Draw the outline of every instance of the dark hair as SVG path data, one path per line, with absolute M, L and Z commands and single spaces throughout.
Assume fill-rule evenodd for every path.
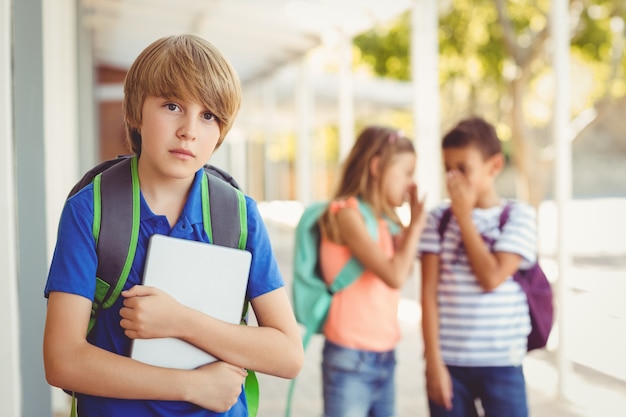
M 497 154 L 502 152 L 501 142 L 497 135 L 495 127 L 480 117 L 471 117 L 461 121 L 455 126 L 443 137 L 442 144 L 442 149 L 453 148 L 463 148 L 469 146 L 473 146 L 480 151 L 484 159 L 489 158 Z

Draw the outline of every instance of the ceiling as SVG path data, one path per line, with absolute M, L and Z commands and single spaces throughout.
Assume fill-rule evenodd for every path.
M 305 53 L 322 44 L 331 43 L 343 33 L 353 36 L 398 15 L 409 8 L 412 0 L 175 0 L 82 0 L 82 20 L 91 32 L 95 64 L 124 69 L 128 68 L 136 56 L 150 43 L 160 37 L 180 33 L 191 33 L 204 37 L 218 47 L 232 63 L 244 84 L 253 82 L 300 58 Z

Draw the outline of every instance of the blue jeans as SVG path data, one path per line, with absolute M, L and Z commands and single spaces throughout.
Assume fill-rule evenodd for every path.
M 528 417 L 526 390 L 522 366 L 498 367 L 464 367 L 448 366 L 453 385 L 452 411 L 429 401 L 430 417 L 475 417 L 479 416 L 475 402 L 479 398 L 486 417 Z
M 324 347 L 322 367 L 323 379 L 324 417 L 395 417 L 395 368 L 396 362 L 394 350 L 386 352 L 373 352 L 344 348 L 326 340 Z

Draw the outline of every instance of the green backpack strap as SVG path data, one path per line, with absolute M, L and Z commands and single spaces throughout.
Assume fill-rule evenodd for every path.
M 128 277 L 135 255 L 139 232 L 140 216 L 140 189 L 137 168 L 137 157 L 130 157 L 125 159 L 94 177 L 93 181 L 94 209 L 93 235 L 96 243 L 96 252 L 99 260 L 108 260 L 105 262 L 99 261 L 96 274 L 96 288 L 88 330 L 89 333 L 93 327 L 99 311 L 110 307 L 117 299 Z
M 315 320 L 310 322 L 307 326 L 305 334 L 303 338 L 303 345 L 305 349 L 312 335 L 318 331 L 325 320 L 332 300 L 332 295 L 344 289 L 354 282 L 364 271 L 362 264 L 355 257 L 351 257 L 342 268 L 336 277 L 328 288 L 329 297 L 320 297 L 313 306 L 312 309 Z M 367 229 L 372 239 L 378 240 L 378 222 L 375 214 L 369 205 L 358 198 L 359 209 L 363 217 Z
M 363 268 L 360 262 L 356 258 L 352 257 L 341 270 L 338 275 L 330 286 L 329 291 L 333 294 L 345 288 L 353 282 L 356 278 L 362 274 Z M 378 238 L 378 223 L 376 215 L 368 204 L 359 199 L 358 198 L 359 208 L 362 215 L 369 234 L 375 242 Z
M 332 283 L 328 288 L 328 294 L 318 298 L 312 307 L 311 315 L 314 319 L 307 323 L 305 329 L 305 333 L 302 339 L 303 347 L 306 350 L 311 338 L 320 328 L 326 319 L 332 300 L 332 296 L 350 285 L 362 274 L 364 270 L 363 266 L 355 257 L 351 257 L 342 268 Z M 376 216 L 370 206 L 359 198 L 358 201 L 358 206 L 365 222 L 366 227 L 372 239 L 378 240 L 378 221 Z M 291 413 L 292 400 L 296 381 L 294 377 L 290 382 L 287 398 L 287 402 L 285 416 L 289 417 Z
M 332 295 L 342 290 L 354 282 L 363 273 L 364 269 L 361 263 L 355 257 L 351 257 L 346 263 L 328 288 L 329 297 L 321 297 L 315 304 L 312 309 L 317 320 L 311 322 L 307 327 L 305 335 L 303 338 L 303 346 L 306 348 L 312 335 L 316 333 L 326 318 L 332 299 Z M 359 209 L 362 215 L 369 234 L 374 240 L 378 240 L 378 223 L 376 215 L 368 204 L 358 198 Z

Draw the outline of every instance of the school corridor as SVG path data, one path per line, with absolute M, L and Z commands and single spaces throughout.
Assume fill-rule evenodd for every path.
M 572 361 L 572 369 L 567 382 L 568 399 L 559 398 L 557 356 L 553 349 L 532 352 L 527 357 L 524 364 L 527 382 L 530 417 L 626 417 L 626 362 L 623 358 L 626 347 L 626 305 L 622 302 L 626 289 L 626 257 L 615 256 L 611 259 L 596 259 L 576 268 L 572 279 L 575 292 L 569 308 L 572 318 L 572 345 L 569 350 Z M 404 336 L 397 349 L 398 364 L 396 377 L 398 417 L 428 417 L 427 410 L 420 324 L 420 308 L 416 301 L 419 293 L 418 279 L 415 274 L 403 288 L 399 316 Z M 315 335 L 305 353 L 305 363 L 297 380 L 293 400 L 291 417 L 322 417 L 321 372 L 321 351 L 323 338 Z M 279 265 L 290 292 L 293 248 L 293 227 L 300 212 L 291 203 L 260 204 L 260 209 L 265 219 Z M 258 417 L 284 417 L 289 380 L 259 374 L 261 395 Z M 69 415 L 69 397 L 58 390 L 57 400 L 65 405 L 53 417 L 65 417 Z
M 567 382 L 571 398 L 565 399 L 558 398 L 556 354 L 546 350 L 529 353 L 524 365 L 527 381 L 530 417 L 626 417 L 626 380 L 596 370 L 574 361 L 571 377 Z M 398 417 L 427 417 L 427 410 L 421 336 L 420 323 L 420 310 L 416 301 L 419 290 L 417 277 L 414 276 L 403 289 L 403 298 L 399 313 L 404 333 L 398 348 L 397 389 Z M 323 339 L 315 335 L 305 353 L 305 364 L 297 380 L 292 409 L 292 417 L 322 417 L 321 379 L 321 350 Z M 258 417 L 282 417 L 284 413 L 289 382 L 278 378 L 259 375 L 261 398 Z M 277 258 L 288 285 L 291 278 L 293 242 L 293 229 L 283 224 L 276 224 L 269 220 L 268 226 Z M 607 350 L 594 352 L 598 362 L 611 359 L 610 346 L 606 346 Z M 626 279 L 626 266 L 621 266 L 616 272 Z M 598 273 L 610 274 L 609 270 L 598 269 Z M 572 349 L 572 355 L 579 355 L 575 345 Z M 623 364 L 608 364 L 615 369 Z M 574 304 L 572 310 L 582 306 L 582 304 Z M 626 327 L 621 332 L 626 338 Z

